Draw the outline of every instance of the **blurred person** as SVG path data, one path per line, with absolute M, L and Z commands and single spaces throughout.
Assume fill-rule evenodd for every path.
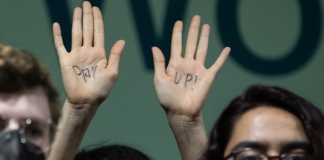
M 29 159 L 45 159 L 48 155 L 55 131 L 55 124 L 57 124 L 60 114 L 60 110 L 58 98 L 58 93 L 50 79 L 50 77 L 48 73 L 33 54 L 25 50 L 12 48 L 12 47 L 0 44 L 0 146 L 0 160 Z
M 175 22 L 171 43 L 171 57 L 167 68 L 165 68 L 165 60 L 161 51 L 156 47 L 152 48 L 155 72 L 154 83 L 159 101 L 166 113 L 171 128 L 176 138 L 181 155 L 183 160 L 195 160 L 199 159 L 208 160 L 220 159 L 237 160 L 268 160 L 272 159 L 291 160 L 324 160 L 324 119 L 322 113 L 314 105 L 300 97 L 286 90 L 276 87 L 260 85 L 253 86 L 248 89 L 246 93 L 234 99 L 221 115 L 213 129 L 208 142 L 201 111 L 215 77 L 221 68 L 229 54 L 230 48 L 226 47 L 222 52 L 214 64 L 208 70 L 204 66 L 208 45 L 209 25 L 203 25 L 198 46 L 197 43 L 200 20 L 200 16 L 194 16 L 190 25 L 184 58 L 181 57 L 182 51 L 182 21 Z

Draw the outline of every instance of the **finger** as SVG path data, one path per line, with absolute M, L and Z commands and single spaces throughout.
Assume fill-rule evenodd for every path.
M 231 50 L 229 47 L 225 47 L 215 62 L 209 69 L 209 71 L 211 71 L 214 75 L 215 76 L 216 76 L 218 72 L 219 72 L 226 60 Z
M 120 60 L 122 53 L 123 50 L 125 45 L 125 41 L 124 40 L 120 40 L 116 42 L 113 46 L 110 52 L 108 64 L 108 67 L 115 71 L 118 71 L 118 68 Z
M 72 30 L 72 49 L 79 47 L 83 46 L 82 45 L 82 29 L 81 22 L 82 16 L 82 12 L 81 8 L 78 7 L 74 9 L 73 19 Z
M 97 7 L 93 7 L 92 10 L 93 10 L 94 24 L 94 46 L 97 46 L 104 47 L 104 25 L 101 12 L 99 8 Z
M 182 35 L 183 23 L 181 21 L 177 21 L 174 26 L 173 31 L 171 45 L 171 58 L 177 56 L 181 56 L 182 50 Z
M 61 31 L 60 26 L 56 21 L 53 25 L 53 34 L 55 47 L 57 51 L 59 57 L 60 59 L 63 55 L 63 54 L 67 53 L 67 52 L 64 46 L 61 34 Z
M 93 29 L 94 31 L 93 23 L 93 19 L 92 8 L 90 2 L 86 1 L 84 2 L 83 3 L 83 45 L 92 46 L 93 38 Z
M 196 55 L 196 59 L 199 63 L 204 64 L 205 62 L 207 52 L 208 48 L 209 35 L 210 31 L 210 26 L 208 24 L 204 24 L 206 25 L 203 25 L 200 38 L 198 47 Z
M 165 59 L 163 54 L 161 50 L 157 47 L 152 47 L 153 58 L 154 64 L 154 72 L 155 74 L 154 78 L 158 78 L 158 79 L 164 76 L 165 74 Z
M 187 40 L 185 55 L 185 58 L 193 58 L 195 54 L 196 50 L 197 41 L 199 29 L 200 21 L 200 16 L 196 15 L 192 18 L 192 20 L 190 26 L 188 35 Z

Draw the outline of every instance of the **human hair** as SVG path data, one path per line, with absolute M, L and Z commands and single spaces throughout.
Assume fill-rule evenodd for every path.
M 147 156 L 143 153 L 133 148 L 127 146 L 119 145 L 106 145 L 90 150 L 83 150 L 76 155 L 74 160 L 121 160 L 149 160 L 148 156 Z
M 253 85 L 246 90 L 242 95 L 234 99 L 222 113 L 219 118 L 216 122 L 212 130 L 206 151 L 202 157 L 203 160 L 212 160 L 216 159 L 220 160 L 223 159 L 224 152 L 227 145 L 229 141 L 234 127 L 239 118 L 245 113 L 250 110 L 261 106 L 267 105 L 277 107 L 285 110 L 291 113 L 297 117 L 300 121 L 311 145 L 313 150 L 314 155 L 314 159 L 320 160 L 324 160 L 324 118 L 320 110 L 312 104 L 306 100 L 295 94 L 284 89 L 278 87 L 262 85 Z
M 13 93 L 18 92 L 24 89 L 27 89 L 39 86 L 43 88 L 49 101 L 51 118 L 56 125 L 60 116 L 60 104 L 58 98 L 59 95 L 52 82 L 49 74 L 42 65 L 33 54 L 25 50 L 12 48 L 12 47 L 0 44 L 0 92 L 5 93 Z

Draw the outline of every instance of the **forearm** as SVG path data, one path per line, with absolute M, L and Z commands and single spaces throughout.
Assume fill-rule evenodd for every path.
M 204 150 L 208 140 L 203 120 L 201 113 L 198 117 L 192 118 L 182 115 L 171 114 L 167 114 L 169 124 L 174 134 L 183 160 L 196 160 L 200 158 Z
M 62 112 L 62 117 L 61 115 L 60 121 L 58 125 L 55 139 L 48 160 L 72 160 L 76 153 L 84 135 L 89 125 L 97 110 L 98 106 L 88 105 L 90 104 L 82 105 L 74 105 L 69 103 L 65 101 Z

